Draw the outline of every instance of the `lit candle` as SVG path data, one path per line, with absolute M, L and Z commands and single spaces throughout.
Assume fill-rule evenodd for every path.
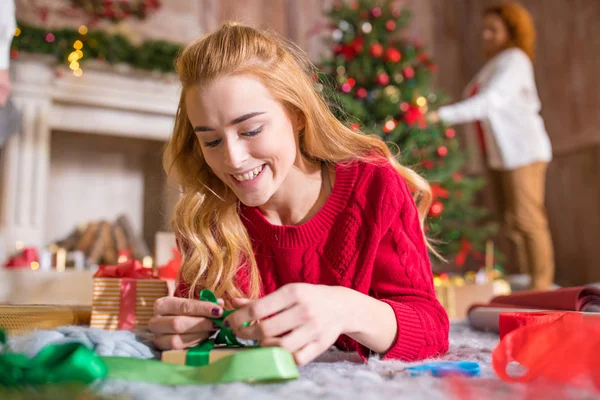
M 66 266 L 66 249 L 62 248 L 59 248 L 56 253 L 56 270 L 61 272 L 65 270 Z
M 144 256 L 142 260 L 142 265 L 146 268 L 152 268 L 153 264 L 153 260 L 151 256 Z

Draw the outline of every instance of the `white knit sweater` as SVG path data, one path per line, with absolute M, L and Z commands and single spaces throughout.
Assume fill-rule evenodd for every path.
M 489 167 L 494 169 L 510 170 L 539 161 L 549 162 L 552 158 L 551 144 L 540 114 L 541 104 L 536 87 L 533 66 L 528 56 L 519 48 L 510 48 L 501 52 L 487 62 L 467 87 L 464 93 L 469 94 L 477 84 L 479 93 L 460 102 L 439 108 L 439 115 L 441 120 L 449 124 L 455 124 L 480 121 L 484 132 Z

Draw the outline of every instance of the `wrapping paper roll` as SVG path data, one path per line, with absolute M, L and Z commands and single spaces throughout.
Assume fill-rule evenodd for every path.
M 509 333 L 521 327 L 539 325 L 550 323 L 555 321 L 565 315 L 565 312 L 501 312 L 499 318 L 499 333 L 501 339 Z

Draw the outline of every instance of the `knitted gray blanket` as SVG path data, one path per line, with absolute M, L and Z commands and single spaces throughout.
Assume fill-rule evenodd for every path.
M 498 335 L 473 331 L 464 323 L 454 323 L 451 328 L 451 348 L 443 360 L 469 360 L 479 362 L 482 368 L 481 377 L 457 381 L 446 378 L 436 378 L 429 376 L 411 377 L 402 369 L 409 364 L 398 361 L 383 361 L 377 358 L 370 359 L 368 363 L 362 363 L 357 355 L 342 352 L 332 349 L 310 364 L 300 368 L 301 377 L 297 380 L 279 384 L 252 385 L 241 383 L 207 386 L 167 386 L 111 380 L 104 383 L 99 392 L 108 395 L 125 395 L 121 398 L 138 400 L 165 399 L 173 400 L 192 399 L 230 400 L 238 398 L 248 400 L 287 399 L 344 399 L 348 400 L 377 399 L 535 399 L 550 398 L 587 399 L 598 398 L 598 395 L 579 389 L 542 384 L 510 384 L 498 379 L 491 366 L 491 353 L 498 342 Z M 66 327 L 53 331 L 39 331 L 10 340 L 13 350 L 34 356 L 46 344 L 70 341 L 79 341 L 94 349 L 101 355 L 113 355 L 143 358 L 157 358 L 159 354 L 151 345 L 147 334 L 136 334 L 126 331 L 107 331 L 78 327 Z

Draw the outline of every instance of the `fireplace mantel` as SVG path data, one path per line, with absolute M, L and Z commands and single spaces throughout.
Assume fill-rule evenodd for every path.
M 11 73 L 14 101 L 23 114 L 23 123 L 19 132 L 7 141 L 4 149 L 1 182 L 0 234 L 2 238 L 4 252 L 12 250 L 17 240 L 33 246 L 46 245 L 44 238 L 47 202 L 47 188 L 50 163 L 50 140 L 52 131 L 58 131 L 115 136 L 166 141 L 171 133 L 179 97 L 180 87 L 176 77 L 130 70 L 124 66 L 84 65 L 84 75 L 76 78 L 66 66 L 57 66 L 48 58 L 31 56 L 11 62 Z

